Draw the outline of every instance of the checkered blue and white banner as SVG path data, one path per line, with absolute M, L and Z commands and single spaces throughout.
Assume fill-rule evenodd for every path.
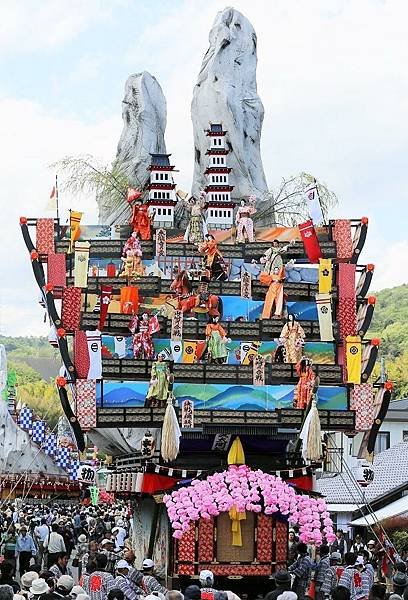
M 47 435 L 43 444 L 43 448 L 45 453 L 50 456 L 55 456 L 57 448 L 57 440 L 56 435 L 52 434 L 48 434 L 50 435 Z
M 22 429 L 26 430 L 30 430 L 32 427 L 32 421 L 33 413 L 32 409 L 31 409 L 27 407 L 23 407 L 20 412 L 19 417 L 19 424 Z
M 70 451 L 68 448 L 64 447 L 59 447 L 57 451 L 57 455 L 56 462 L 59 466 L 65 469 L 69 468 L 71 459 L 70 458 Z
M 40 420 L 38 421 L 34 421 L 32 425 L 32 440 L 37 443 L 41 443 L 45 440 L 46 422 L 41 420 Z
M 80 461 L 78 460 L 72 460 L 69 469 L 70 480 L 73 481 L 77 481 L 78 477 L 78 473 L 80 465 Z

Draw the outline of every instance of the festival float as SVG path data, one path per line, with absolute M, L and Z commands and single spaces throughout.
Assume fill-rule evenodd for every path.
M 367 432 L 365 453 L 372 453 L 377 429 L 386 412 L 390 394 L 388 383 L 369 384 L 380 341 L 367 336 L 376 300 L 368 295 L 374 266 L 359 263 L 369 226 L 367 217 L 330 220 L 321 211 L 318 183 L 312 183 L 303 191 L 308 218 L 292 227 L 277 226 L 271 216 L 265 224 L 265 197 L 260 195 L 260 178 L 249 174 L 245 181 L 236 166 L 240 151 L 235 132 L 224 125 L 232 118 L 214 112 L 196 137 L 195 179 L 191 196 L 177 189 L 175 163 L 170 153 L 152 150 L 144 167 L 147 177 L 142 185 L 129 188 L 124 204 L 101 212 L 103 220 L 99 225 L 86 225 L 81 212 L 70 211 L 70 227 L 62 226 L 59 219 L 21 217 L 21 230 L 50 324 L 50 340 L 60 351 L 63 369 L 56 382 L 62 405 L 80 452 L 92 443 L 108 455 L 105 491 L 132 501 L 137 562 L 150 555 L 160 570 L 173 580 L 197 576 L 200 570 L 208 567 L 218 576 L 231 578 L 223 588 L 231 589 L 234 577 L 267 579 L 287 561 L 288 524 L 298 527 L 301 541 L 318 544 L 334 541 L 332 522 L 324 500 L 313 491 L 313 473 L 323 460 L 322 432 L 343 431 L 353 436 L 357 426 Z M 227 8 L 217 19 L 232 11 L 233 19 L 245 20 L 244 35 L 251 26 L 238 12 Z M 124 108 L 125 129 L 132 119 Z M 201 118 L 196 92 L 193 104 Z

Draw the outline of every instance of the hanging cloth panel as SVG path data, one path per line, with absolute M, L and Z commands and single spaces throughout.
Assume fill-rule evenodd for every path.
M 112 291 L 112 286 L 105 286 L 101 286 L 100 305 L 100 315 L 98 327 L 99 331 L 103 331 L 103 330 L 108 312 L 110 301 L 111 303 Z
M 320 333 L 320 340 L 326 342 L 333 341 L 334 337 L 333 336 L 332 308 L 331 299 L 331 294 L 327 293 L 322 294 L 316 294 L 316 304 L 318 316 Z
M 90 245 L 89 241 L 81 242 L 76 241 L 75 244 L 75 250 L 74 257 L 75 255 L 74 266 L 74 286 L 81 288 L 86 288 L 88 281 L 88 273 L 89 255 Z
M 298 225 L 298 227 L 304 246 L 305 251 L 309 260 L 313 264 L 318 263 L 321 256 L 321 250 L 312 220 L 307 221 Z
M 52 254 L 48 255 L 47 282 L 55 287 L 66 287 L 66 255 L 62 253 L 57 254 Z M 57 295 L 54 290 L 54 296 L 57 298 L 61 298 L 61 294 Z
M 346 353 L 347 375 L 347 383 L 360 384 L 361 382 L 362 351 L 361 337 L 357 336 L 347 336 L 346 341 Z
M 350 409 L 355 411 L 355 431 L 360 432 L 366 431 L 371 428 L 374 421 L 374 405 L 373 386 L 368 383 L 354 385 L 351 391 L 350 405 Z
M 355 272 L 356 268 L 354 264 L 341 263 L 339 266 L 338 289 L 339 296 L 338 311 L 338 316 L 340 337 L 344 339 L 349 335 L 355 335 L 357 328 L 355 286 Z
M 79 239 L 81 232 L 80 224 L 83 213 L 76 211 L 70 211 L 70 240 L 69 253 L 73 252 L 75 240 L 76 241 Z
M 68 331 L 75 331 L 79 329 L 81 317 L 81 288 L 73 287 L 63 289 L 62 308 L 62 323 L 64 328 Z
M 96 380 L 82 380 L 78 379 L 76 382 L 76 412 L 77 418 L 82 430 L 88 430 L 97 426 L 96 401 Z
M 45 254 L 47 255 L 55 253 L 54 234 L 54 220 L 51 218 L 41 218 L 37 220 L 36 229 L 36 249 L 39 254 Z
M 337 259 L 340 261 L 349 261 L 353 254 L 353 244 L 351 232 L 351 224 L 349 220 L 336 220 L 333 233 L 333 238 L 336 242 L 337 252 Z
M 137 314 L 139 307 L 139 294 L 137 286 L 126 286 L 121 288 L 120 297 L 121 314 Z
M 90 363 L 90 367 L 88 375 L 88 379 L 102 379 L 102 365 L 101 342 L 101 335 L 100 331 L 96 330 L 96 331 L 86 331 L 88 350 Z
M 328 259 L 320 258 L 319 261 L 319 294 L 325 294 L 331 292 L 332 284 L 332 260 Z
M 90 360 L 88 348 L 88 344 L 87 335 L 85 331 L 80 330 L 76 330 L 74 337 L 74 363 L 76 371 L 78 378 L 83 379 L 87 379 L 90 368 Z

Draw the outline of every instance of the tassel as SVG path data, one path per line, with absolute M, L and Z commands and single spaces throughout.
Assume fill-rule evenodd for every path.
M 316 401 L 313 397 L 311 407 L 308 417 L 309 417 L 309 421 L 308 434 L 306 440 L 306 459 L 312 462 L 317 462 L 321 460 L 322 456 L 321 428 L 319 415 L 317 407 Z
M 243 447 L 240 439 L 238 435 L 233 442 L 229 451 L 227 459 L 228 465 L 245 465 L 245 457 Z
M 162 428 L 161 447 L 161 454 L 165 462 L 176 460 L 179 450 L 181 433 L 176 413 L 173 404 L 173 395 L 170 394 L 167 401 L 167 405 Z

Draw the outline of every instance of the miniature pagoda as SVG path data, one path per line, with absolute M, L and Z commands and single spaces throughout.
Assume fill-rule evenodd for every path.
M 153 225 L 157 228 L 162 227 L 171 229 L 174 225 L 174 208 L 177 203 L 175 191 L 175 184 L 173 179 L 174 165 L 171 165 L 169 158 L 172 154 L 167 154 L 151 153 L 151 163 L 148 169 L 150 172 L 150 181 L 148 185 L 149 196 L 147 202 L 149 208 L 149 212 L 154 216 Z
M 234 202 L 231 201 L 231 193 L 234 187 L 229 184 L 229 175 L 232 170 L 227 164 L 227 157 L 230 151 L 226 148 L 225 141 L 227 132 L 223 130 L 222 124 L 218 123 L 210 123 L 210 129 L 205 132 L 210 141 L 210 147 L 206 153 L 209 157 L 209 162 L 205 174 L 207 177 L 207 184 L 205 188 L 207 195 L 207 207 L 206 218 L 208 229 L 230 229 L 233 224 L 233 220 Z

